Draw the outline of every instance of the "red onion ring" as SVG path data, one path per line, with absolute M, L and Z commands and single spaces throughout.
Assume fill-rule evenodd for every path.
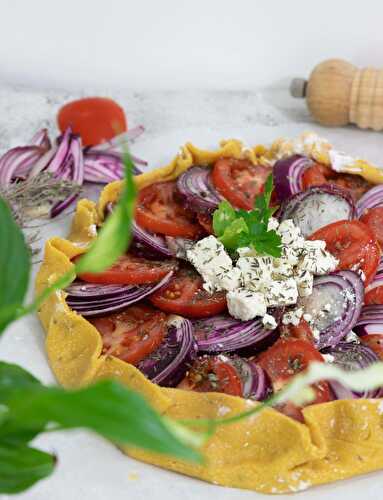
M 309 166 L 313 164 L 312 160 L 306 157 L 299 155 L 293 155 L 291 157 L 279 160 L 274 164 L 273 168 L 274 188 L 278 198 L 278 200 L 282 202 L 293 195 L 302 191 L 302 174 Z
M 211 180 L 211 169 L 208 167 L 195 166 L 184 172 L 177 180 L 177 186 L 178 190 L 185 202 L 193 211 L 202 213 L 211 212 L 215 210 L 223 199 L 219 193 L 215 189 Z

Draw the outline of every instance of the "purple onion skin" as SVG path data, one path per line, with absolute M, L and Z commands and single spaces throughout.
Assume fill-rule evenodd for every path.
M 282 202 L 298 192 L 302 191 L 301 178 L 303 171 L 314 163 L 309 158 L 299 155 L 293 155 L 288 158 L 282 159 L 276 162 L 273 168 L 274 187 L 278 200 Z
M 189 320 L 183 318 L 184 327 L 186 325 L 186 332 L 173 325 L 169 326 L 166 337 L 157 350 L 139 363 L 137 367 L 149 379 L 160 386 L 175 387 L 179 384 L 196 358 L 197 352 L 197 345 L 192 334 L 192 326 Z M 176 365 L 170 370 L 172 364 Z M 180 359 L 177 360 L 178 355 Z
M 199 213 L 212 213 L 218 206 L 222 198 L 220 194 L 215 189 L 211 180 L 211 169 L 208 167 L 194 166 L 186 171 L 178 178 L 177 183 L 178 191 L 186 206 L 187 206 L 192 210 Z

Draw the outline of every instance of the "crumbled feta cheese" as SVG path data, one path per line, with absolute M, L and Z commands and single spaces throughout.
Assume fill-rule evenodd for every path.
M 297 308 L 295 309 L 287 312 L 283 315 L 282 322 L 285 325 L 291 324 L 295 326 L 299 324 L 304 312 L 302 308 Z
M 298 265 L 299 269 L 311 272 L 312 274 L 319 275 L 324 275 L 335 270 L 339 262 L 331 253 L 325 250 L 326 244 L 324 241 L 318 240 L 312 241 L 305 241 L 302 253 L 302 257 Z
M 265 328 L 267 329 L 274 330 L 276 327 L 277 329 L 277 323 L 275 319 L 272 315 L 266 314 L 263 317 L 262 322 Z
M 271 217 L 268 222 L 268 231 L 275 230 L 277 230 L 279 227 L 279 223 L 277 219 L 273 217 Z
M 282 244 L 287 246 L 291 246 L 293 248 L 301 247 L 304 243 L 304 239 L 301 234 L 301 231 L 299 227 L 295 225 L 292 219 L 287 219 L 282 221 L 277 229 L 277 233 L 281 236 Z
M 242 286 L 255 291 L 261 290 L 264 282 L 271 282 L 271 275 L 273 268 L 273 264 L 272 257 L 266 256 L 261 257 L 240 257 L 237 262 L 236 267 L 240 270 L 241 276 Z
M 211 293 L 215 291 L 226 290 L 233 290 L 239 287 L 240 283 L 239 278 L 241 273 L 237 270 L 233 269 L 232 261 L 221 242 L 211 235 L 197 242 L 192 248 L 187 250 L 186 254 L 188 259 L 194 266 L 204 279 L 204 288 Z
M 355 343 L 360 343 L 360 341 L 359 337 L 356 333 L 351 330 L 346 336 L 345 339 L 346 342 Z
M 322 354 L 323 358 L 324 358 L 325 362 L 329 363 L 333 363 L 335 361 L 335 357 L 333 355 L 329 354 Z
M 243 288 L 239 288 L 227 293 L 227 300 L 228 310 L 231 316 L 244 321 L 252 319 L 258 316 L 264 316 L 266 313 L 266 305 L 264 296 L 262 293 L 250 291 Z
M 298 289 L 298 293 L 300 297 L 305 297 L 310 296 L 313 290 L 313 283 L 314 277 L 309 271 L 305 270 L 299 270 L 297 274 L 296 274 L 294 278 L 297 284 Z
M 281 281 L 273 280 L 268 283 L 264 290 L 266 302 L 267 306 L 280 306 L 291 305 L 296 303 L 298 298 L 298 291 L 296 281 L 292 278 L 288 278 L 287 280 Z

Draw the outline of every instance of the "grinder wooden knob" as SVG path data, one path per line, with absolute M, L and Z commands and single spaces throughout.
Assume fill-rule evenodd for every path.
M 321 63 L 315 67 L 310 76 L 308 81 L 301 79 L 294 79 L 291 84 L 290 90 L 293 97 L 305 97 L 308 108 L 315 119 L 320 123 L 327 126 L 340 126 L 350 124 L 355 124 L 361 128 L 371 128 L 377 131 L 383 130 L 383 70 L 371 68 L 360 69 L 345 61 L 338 59 L 331 59 Z

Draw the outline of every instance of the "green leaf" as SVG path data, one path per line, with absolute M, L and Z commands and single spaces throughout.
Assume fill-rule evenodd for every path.
M 239 218 L 231 222 L 230 226 L 227 226 L 223 234 L 219 238 L 219 239 L 225 247 L 226 249 L 230 250 L 234 250 L 239 247 L 237 246 L 239 237 L 242 233 L 247 234 L 248 232 L 248 228 L 243 218 Z
M 97 238 L 85 255 L 76 263 L 76 269 L 77 273 L 92 272 L 100 272 L 112 265 L 117 259 L 121 255 L 126 251 L 131 238 L 131 227 L 134 211 L 136 191 L 132 173 L 133 169 L 133 164 L 128 152 L 124 153 L 125 179 L 124 188 L 120 199 L 113 212 L 104 223 Z
M 55 464 L 55 457 L 49 454 L 27 446 L 14 446 L 1 443 L 0 446 L 0 493 L 5 493 L 14 494 L 22 491 L 30 487 L 38 481 L 50 475 L 53 471 Z
M 0 439 L 16 440 L 19 432 L 34 432 L 49 424 L 54 424 L 56 429 L 86 428 L 90 429 L 119 444 L 127 444 L 160 453 L 167 454 L 186 460 L 201 462 L 201 455 L 178 438 L 179 432 L 173 433 L 168 421 L 164 421 L 145 401 L 139 394 L 129 390 L 117 382 L 113 381 L 101 381 L 96 384 L 77 391 L 67 391 L 61 388 L 37 387 L 20 392 L 6 403 L 9 410 L 7 421 L 0 427 Z
M 12 398 L 18 392 L 27 390 L 31 388 L 42 387 L 41 382 L 31 374 L 19 366 L 14 364 L 7 363 L 3 361 L 0 361 L 0 404 L 6 404 L 8 400 Z
M 213 226 L 214 234 L 218 237 L 222 236 L 227 228 L 237 219 L 237 215 L 235 209 L 231 206 L 229 202 L 225 201 L 222 201 L 214 212 L 213 215 Z
M 0 255 L 0 333 L 4 330 L 9 323 L 14 319 L 17 309 L 23 302 L 27 290 L 29 277 L 30 265 L 30 253 L 26 244 L 21 230 L 13 219 L 10 209 L 4 200 L 0 196 L 0 242 L 1 242 Z
M 255 249 L 258 253 L 270 255 L 277 258 L 281 256 L 282 249 L 281 246 L 281 237 L 273 230 L 263 233 L 253 240 L 251 244 Z

